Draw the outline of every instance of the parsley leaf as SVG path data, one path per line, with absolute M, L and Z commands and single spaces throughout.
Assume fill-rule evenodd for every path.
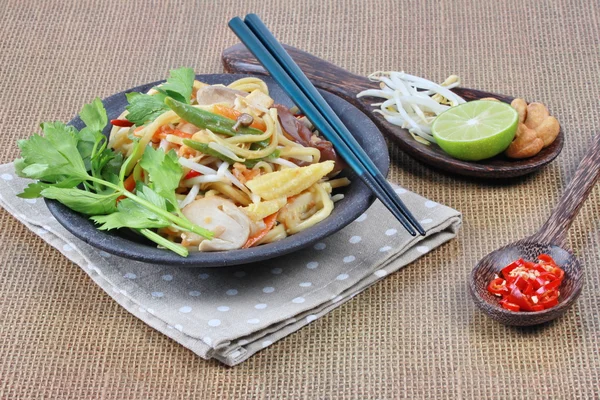
M 95 98 L 92 103 L 84 105 L 79 115 L 81 120 L 84 122 L 87 127 L 94 131 L 102 131 L 108 122 L 107 114 L 102 102 L 99 98 Z
M 118 203 L 117 208 L 118 211 L 108 215 L 91 216 L 91 219 L 100 225 L 99 229 L 104 230 L 116 229 L 125 227 L 137 229 L 166 227 L 171 225 L 170 221 L 130 198 L 126 198 Z M 160 200 L 160 196 L 146 185 L 140 185 L 140 190 L 137 191 L 137 195 L 141 198 L 148 201 L 162 210 L 166 210 L 166 205 L 164 199 Z
M 81 183 L 88 175 L 82 158 L 77 148 L 77 130 L 60 122 L 54 122 L 41 124 L 45 136 L 33 135 L 30 139 L 18 141 L 18 145 L 21 150 L 22 159 L 17 164 L 17 172 L 21 177 L 41 180 L 47 182 L 56 183 L 68 177 L 73 178 L 78 178 Z
M 89 215 L 100 215 L 113 213 L 117 211 L 116 200 L 120 195 L 119 191 L 108 194 L 98 194 L 75 188 L 62 188 L 50 186 L 43 189 L 40 194 L 44 197 L 57 200 L 68 207 L 78 212 Z
M 175 193 L 183 173 L 183 169 L 179 163 L 176 153 L 172 150 L 166 153 L 161 149 L 155 149 L 150 146 L 146 148 L 140 162 L 140 166 L 148 173 L 148 177 L 151 186 L 154 191 L 164 198 L 169 201 L 174 210 L 178 210 L 178 204 Z
M 181 68 L 170 71 L 170 76 L 165 83 L 154 88 L 156 90 L 166 96 L 171 97 L 179 101 L 189 104 L 195 78 L 194 69 L 186 67 L 181 67 Z
M 128 93 L 126 95 L 129 105 L 125 108 L 128 112 L 125 118 L 137 126 L 140 126 L 152 121 L 165 112 L 170 108 L 164 104 L 164 100 L 167 96 L 172 97 L 189 105 L 192 92 L 195 75 L 192 68 L 183 67 L 170 71 L 170 75 L 166 82 L 154 88 L 159 93 L 151 95 L 134 92 Z
M 141 126 L 150 121 L 152 121 L 165 112 L 169 110 L 169 107 L 164 104 L 162 100 L 163 96 L 143 94 L 135 92 L 125 94 L 129 103 L 126 109 L 128 113 L 125 118 L 137 126 Z

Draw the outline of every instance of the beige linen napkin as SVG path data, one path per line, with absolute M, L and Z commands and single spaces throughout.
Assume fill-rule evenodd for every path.
M 16 176 L 12 164 L 0 165 L 0 205 L 38 235 L 83 269 L 97 284 L 129 312 L 205 359 L 215 358 L 230 366 L 238 364 L 257 352 L 329 312 L 379 280 L 454 237 L 461 224 L 461 216 L 459 212 L 399 187 L 395 190 L 428 232 L 426 237 L 411 237 L 378 201 L 366 212 L 344 229 L 309 248 L 273 260 L 247 265 L 217 268 L 188 268 L 146 264 L 118 257 L 96 249 L 75 238 L 52 217 L 42 199 L 22 199 L 15 196 L 30 182 Z

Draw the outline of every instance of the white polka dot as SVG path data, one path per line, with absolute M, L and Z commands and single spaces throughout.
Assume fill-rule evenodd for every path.
M 171 281 L 173 280 L 173 276 L 169 274 L 165 274 L 167 275 L 162 275 L 162 280 L 167 281 Z
M 234 296 L 238 294 L 238 290 L 234 289 L 230 289 L 226 291 L 226 294 L 230 296 Z
M 209 278 L 209 274 L 205 273 L 201 273 L 203 274 L 199 274 L 199 278 L 205 280 Z
M 174 327 L 170 325 L 167 325 L 167 328 L 170 329 L 174 329 Z
M 350 255 L 352 256 L 347 256 L 343 258 L 343 262 L 345 263 L 349 263 L 354 261 L 355 260 L 355 256 L 354 256 Z
M 425 207 L 429 208 L 433 208 L 437 206 L 439 204 L 433 201 L 429 200 L 425 202 Z
M 34 199 L 25 199 L 25 203 L 26 202 L 30 204 L 36 204 L 37 200 L 38 199 L 32 198 Z
M 334 303 L 336 303 L 342 300 L 344 298 L 341 296 L 337 296 L 333 298 L 332 301 Z
M 119 291 L 120 290 L 116 287 L 112 287 L 112 291 L 115 293 L 118 293 Z
M 221 321 L 218 319 L 212 319 L 208 321 L 208 325 L 212 327 L 216 327 L 220 325 L 221 325 Z
M 177 324 L 173 327 L 176 329 L 180 331 L 181 333 L 183 330 L 183 326 L 179 324 Z
M 336 277 L 336 280 L 345 280 L 350 276 L 347 274 L 341 274 Z
M 111 254 L 110 254 L 105 251 L 101 251 L 99 252 L 100 256 L 101 256 L 105 258 L 110 258 L 111 256 Z
M 360 222 L 362 222 L 367 219 L 367 214 L 365 213 L 361 214 L 355 221 Z
M 137 277 L 138 276 L 134 273 L 129 272 L 125 274 L 124 273 L 124 278 L 129 279 L 136 279 Z
M 308 263 L 307 262 L 306 267 L 309 269 L 316 269 L 318 267 L 319 263 L 315 261 L 312 261 Z
M 382 252 L 386 252 L 392 249 L 391 248 L 390 246 L 384 246 L 380 248 L 379 251 Z
M 39 228 L 37 231 L 37 234 L 40 235 L 44 235 L 49 232 L 47 231 L 49 230 L 47 230 L 43 228 Z
M 297 297 L 292 300 L 293 303 L 300 304 L 305 302 L 305 298 L 301 297 Z
M 73 250 L 73 246 L 69 244 L 64 244 L 66 245 L 62 245 L 64 246 L 62 247 L 64 251 L 69 252 Z
M 433 222 L 433 220 L 429 218 L 425 218 L 427 219 L 424 219 L 418 222 L 421 224 L 428 224 Z
M 407 190 L 403 188 L 396 188 L 395 191 L 395 193 L 399 195 L 402 194 L 403 194 L 407 192 Z
M 298 285 L 301 287 L 308 287 L 312 286 L 312 283 L 310 282 L 303 282 Z
M 262 347 L 265 348 L 271 345 L 272 343 L 273 345 L 273 342 L 268 340 L 266 340 L 262 342 Z
M 226 306 L 221 306 L 217 307 L 217 310 L 221 312 L 226 312 L 230 310 L 230 307 Z
M 1 178 L 6 181 L 10 181 L 13 180 L 13 176 L 10 174 L 9 174 L 6 173 L 1 175 Z
M 201 339 L 203 340 L 202 341 L 206 344 L 210 346 L 211 344 L 212 346 L 212 339 L 209 337 L 205 337 Z
M 387 275 L 387 271 L 380 269 L 382 270 L 378 270 L 374 272 L 374 275 L 378 277 L 383 277 Z
M 162 292 L 153 292 L 151 293 L 152 297 L 159 298 L 164 297 L 164 293 Z
M 316 320 L 317 318 L 317 316 L 313 314 L 309 315 L 306 318 L 307 323 L 309 323 Z
M 189 306 L 184 306 L 180 308 L 179 307 L 179 312 L 184 313 L 190 313 L 192 310 L 193 309 Z
M 146 313 L 147 310 L 145 308 L 141 307 L 139 307 L 139 312 L 144 313 Z
M 315 243 L 314 248 L 316 250 L 322 250 L 326 248 L 326 244 L 322 242 L 320 242 L 316 244 Z
M 119 293 L 126 296 L 127 294 L 126 290 L 122 289 L 121 290 L 120 288 Z
M 255 310 L 256 309 L 263 309 L 267 308 L 267 304 L 261 303 L 254 305 Z
M 190 296 L 197 297 L 201 295 L 201 292 L 199 291 L 193 290 L 188 293 Z
M 424 254 L 431 250 L 430 249 L 428 246 L 419 246 L 415 249 L 419 252 L 423 254 Z
M 238 271 L 234 273 L 234 276 L 238 278 L 242 278 L 242 277 L 246 276 L 246 272 L 242 271 Z
M 241 354 L 241 352 L 239 351 L 235 351 L 230 354 L 231 359 L 232 358 L 236 358 L 240 356 Z
M 148 308 L 147 311 L 148 313 L 153 314 L 155 313 L 155 310 L 151 308 Z
M 240 340 L 239 339 L 238 344 L 239 346 L 243 346 L 249 343 L 249 341 L 244 339 Z
M 358 243 L 363 239 L 359 236 L 352 236 L 349 240 L 350 243 L 354 244 Z
M 253 319 L 248 319 L 247 322 L 249 324 L 256 324 L 260 323 L 260 320 L 256 318 L 251 318 Z
M 389 229 L 385 231 L 385 235 L 390 236 L 395 235 L 397 232 L 397 230 L 393 228 L 392 228 L 390 229 Z
M 280 268 L 273 268 L 271 271 L 271 273 L 277 275 L 281 274 L 283 270 Z
M 276 290 L 272 287 L 265 287 L 261 290 L 265 293 L 271 293 L 275 291 Z

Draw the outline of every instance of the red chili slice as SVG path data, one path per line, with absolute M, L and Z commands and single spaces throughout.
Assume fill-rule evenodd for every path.
M 193 170 L 191 170 L 185 175 L 184 180 L 190 179 L 201 175 L 201 173 L 197 171 Z
M 521 310 L 520 309 L 519 305 L 510 302 L 506 299 L 504 299 L 500 301 L 500 303 L 502 306 L 502 307 L 511 311 L 517 312 Z
M 134 123 L 130 121 L 123 119 L 114 119 L 109 122 L 114 126 L 123 127 L 130 127 L 134 125 Z
M 560 294 L 558 289 L 562 282 L 565 273 L 548 254 L 543 254 L 538 257 L 537 263 L 527 261 L 519 259 L 511 263 L 502 269 L 500 276 L 492 280 L 488 286 L 488 292 L 502 297 L 500 303 L 503 308 L 513 311 L 541 311 L 556 306 Z M 519 267 L 518 273 L 512 271 Z
M 488 291 L 493 294 L 497 295 L 501 295 L 505 293 L 508 293 L 508 289 L 506 285 L 506 281 L 504 279 L 500 278 L 495 278 L 497 279 L 492 280 L 488 286 Z
M 501 273 L 504 278 L 508 279 L 510 272 L 516 268 L 523 265 L 524 261 L 523 259 L 519 259 L 519 260 L 513 262 L 501 270 Z

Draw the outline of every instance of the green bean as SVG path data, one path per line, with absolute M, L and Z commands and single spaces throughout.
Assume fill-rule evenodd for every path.
M 170 107 L 176 114 L 184 120 L 200 128 L 208 129 L 215 133 L 223 134 L 229 136 L 233 136 L 241 134 L 245 134 L 262 135 L 264 132 L 251 127 L 240 127 L 237 131 L 232 129 L 236 122 L 236 121 L 192 106 L 167 97 L 165 100 L 166 105 Z

